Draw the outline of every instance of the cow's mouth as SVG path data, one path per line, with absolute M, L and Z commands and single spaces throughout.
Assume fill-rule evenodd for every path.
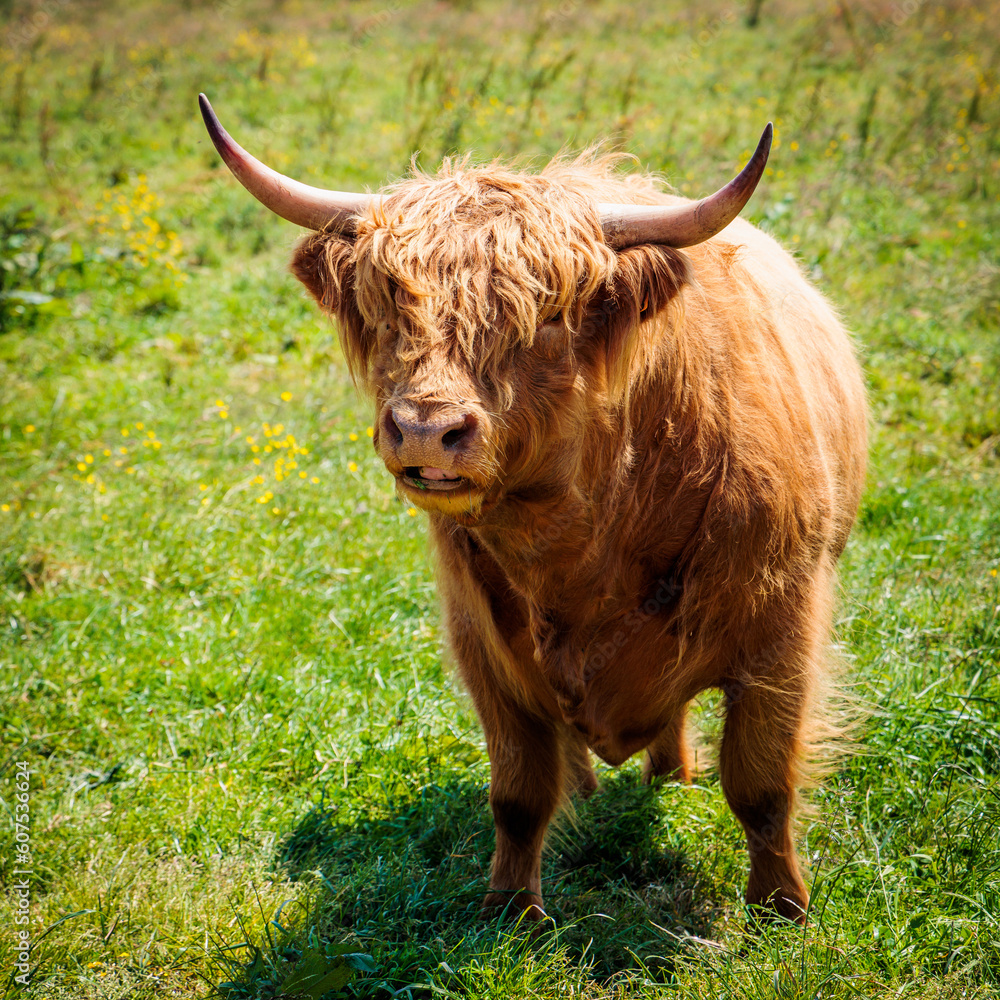
M 409 487 L 420 490 L 437 491 L 450 491 L 472 486 L 471 481 L 463 477 L 453 475 L 437 468 L 427 467 L 406 467 L 403 472 L 403 482 Z

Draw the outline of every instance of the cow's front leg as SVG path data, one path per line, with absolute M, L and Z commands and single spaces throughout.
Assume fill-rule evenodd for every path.
M 539 920 L 545 916 L 542 906 L 540 869 L 542 844 L 547 827 L 558 806 L 563 790 L 564 755 L 560 746 L 560 734 L 557 722 L 531 715 L 506 701 L 498 701 L 489 715 L 482 713 L 489 753 L 491 772 L 490 801 L 496 828 L 496 851 L 493 859 L 489 892 L 482 903 L 484 911 L 506 910 L 514 917 L 523 912 L 526 920 Z

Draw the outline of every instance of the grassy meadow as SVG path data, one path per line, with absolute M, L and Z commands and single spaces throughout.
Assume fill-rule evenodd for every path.
M 6 995 L 54 998 L 255 997 L 1000 998 L 1000 56 L 998 0 L 608 2 L 226 0 L 149 3 L 0 0 L 0 851 L 7 904 L 0 909 L 0 983 Z M 535 940 L 478 918 L 494 834 L 487 804 L 488 764 L 474 714 L 444 661 L 423 516 L 399 503 L 370 443 L 372 412 L 351 385 L 335 336 L 286 269 L 296 230 L 259 207 L 221 165 L 196 111 L 202 89 L 236 138 L 272 166 L 310 183 L 364 191 L 458 150 L 537 163 L 604 138 L 692 197 L 713 191 L 743 163 L 768 119 L 777 125 L 772 161 L 746 214 L 792 248 L 853 329 L 870 387 L 873 432 L 868 493 L 842 567 L 837 642 L 858 719 L 855 746 L 810 798 L 798 838 L 814 900 L 808 926 L 743 936 L 747 852 L 710 765 L 695 785 L 640 788 L 638 760 L 602 775 L 602 791 L 551 832 L 542 875 L 555 928 Z M 29 764 L 31 990 L 16 983 L 15 804 L 18 761 Z M 719 703 L 705 698 L 697 715 L 709 756 Z

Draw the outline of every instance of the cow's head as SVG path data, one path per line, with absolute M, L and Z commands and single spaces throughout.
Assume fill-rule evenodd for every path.
M 689 277 L 688 258 L 679 249 L 709 239 L 732 221 L 748 200 L 764 169 L 772 133 L 769 124 L 751 161 L 732 183 L 695 205 L 601 204 L 601 189 L 606 170 L 558 159 L 537 175 L 447 161 L 437 176 L 417 175 L 373 196 L 324 191 L 283 177 L 250 156 L 227 135 L 202 94 L 202 110 L 213 141 L 236 176 L 262 202 L 284 218 L 316 231 L 299 242 L 291 267 L 324 310 L 336 316 L 352 374 L 376 399 L 375 444 L 402 492 L 412 503 L 471 523 L 507 493 L 557 494 L 559 486 L 582 476 L 584 427 L 595 418 L 613 420 L 642 347 L 643 323 L 664 309 Z

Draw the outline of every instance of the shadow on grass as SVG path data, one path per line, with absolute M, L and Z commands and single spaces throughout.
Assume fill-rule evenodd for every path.
M 349 940 L 374 957 L 379 973 L 373 978 L 387 990 L 444 977 L 472 957 L 482 960 L 510 936 L 509 929 L 479 916 L 479 904 L 487 884 L 494 835 L 485 786 L 456 773 L 441 781 L 412 785 L 412 792 L 399 791 L 345 816 L 341 807 L 318 804 L 280 843 L 275 860 L 289 878 L 317 880 L 322 886 L 314 915 L 315 932 L 327 940 Z M 558 943 L 569 962 L 586 963 L 591 977 L 601 980 L 643 965 L 669 973 L 677 945 L 655 925 L 683 934 L 710 937 L 719 912 L 708 885 L 682 851 L 662 847 L 668 822 L 656 790 L 639 786 L 634 771 L 606 775 L 600 791 L 587 802 L 579 802 L 552 827 L 543 861 L 543 888 L 547 909 L 559 928 Z

